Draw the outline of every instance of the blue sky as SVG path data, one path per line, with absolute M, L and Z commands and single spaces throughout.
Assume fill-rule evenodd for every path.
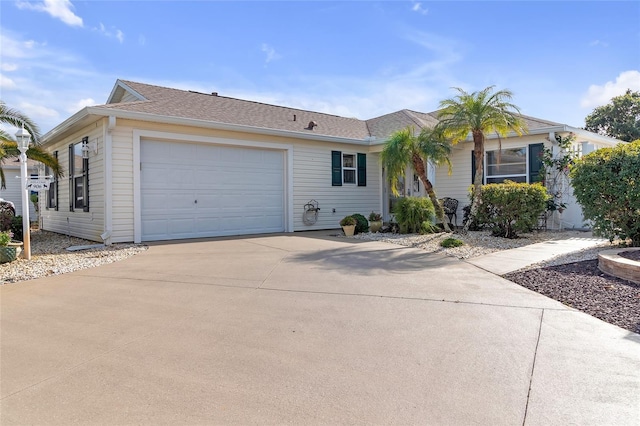
M 104 104 L 117 78 L 235 97 L 365 119 L 406 108 L 426 112 L 437 109 L 440 100 L 454 95 L 451 86 L 473 91 L 492 85 L 511 90 L 522 113 L 580 127 L 588 113 L 628 89 L 640 90 L 640 1 L 541 1 L 449 2 L 409 1 L 257 1 L 104 1 L 72 0 L 18 1 L 0 0 L 0 88 L 2 100 L 32 117 L 46 132 L 86 105 Z

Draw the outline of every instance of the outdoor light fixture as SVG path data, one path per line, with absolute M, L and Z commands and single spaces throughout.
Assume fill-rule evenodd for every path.
M 29 192 L 27 188 L 27 161 L 26 152 L 28 149 L 31 137 L 30 133 L 25 130 L 23 124 L 22 128 L 17 131 L 15 135 L 20 153 L 21 173 L 22 214 L 23 218 L 23 257 L 27 260 L 31 260 L 30 239 L 29 203 Z
M 88 137 L 84 137 L 82 140 L 82 158 L 84 159 L 88 159 L 89 157 L 90 152 L 93 151 L 93 153 L 97 153 L 97 143 L 95 140 L 94 142 L 90 144 L 89 141 Z

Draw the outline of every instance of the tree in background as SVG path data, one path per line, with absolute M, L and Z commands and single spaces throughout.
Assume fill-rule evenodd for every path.
M 27 158 L 40 162 L 51 168 L 52 172 L 58 177 L 62 176 L 62 170 L 56 158 L 47 152 L 38 145 L 41 137 L 39 128 L 29 117 L 17 110 L 8 107 L 4 102 L 0 100 L 0 123 L 7 124 L 19 128 L 23 127 L 29 132 L 34 143 L 30 146 L 26 152 Z M 5 160 L 12 158 L 18 158 L 20 154 L 17 144 L 13 136 L 0 128 L 0 188 L 5 190 L 6 186 L 5 175 L 2 166 Z
M 582 206 L 585 219 L 593 221 L 594 233 L 608 238 L 612 240 L 617 237 L 624 240 L 630 239 L 633 246 L 640 247 L 640 140 L 627 144 L 620 144 L 611 148 L 602 148 L 587 155 L 576 161 L 570 172 L 571 182 L 576 199 Z
M 448 164 L 451 169 L 449 158 L 452 148 L 450 143 L 443 135 L 440 128 L 436 127 L 435 129 L 425 128 L 417 136 L 413 128 L 409 127 L 394 133 L 386 143 L 381 153 L 381 161 L 386 170 L 391 185 L 391 189 L 394 195 L 398 195 L 397 185 L 400 177 L 404 177 L 406 168 L 410 165 L 421 181 L 435 209 L 436 217 L 441 220 L 446 231 L 451 231 L 445 218 L 443 208 L 439 203 L 433 186 L 426 173 L 426 164 L 429 160 L 435 165 Z
M 464 225 L 463 232 L 468 231 L 472 219 L 476 214 L 480 201 L 483 173 L 485 137 L 486 133 L 496 133 L 500 136 L 506 136 L 511 130 L 520 136 L 527 131 L 526 123 L 520 116 L 518 107 L 510 102 L 513 96 L 511 91 L 507 90 L 494 91 L 494 85 L 477 92 L 469 93 L 457 87 L 458 95 L 453 98 L 440 101 L 439 123 L 445 134 L 454 144 L 466 140 L 470 132 L 474 142 L 474 152 L 476 169 L 475 173 L 473 197 L 469 219 Z
M 629 142 L 640 138 L 640 92 L 632 92 L 629 88 L 625 94 L 612 98 L 611 103 L 597 108 L 589 115 L 585 119 L 586 124 L 585 129 L 603 135 Z

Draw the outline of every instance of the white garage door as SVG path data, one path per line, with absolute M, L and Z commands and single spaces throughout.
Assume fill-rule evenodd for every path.
M 141 207 L 142 241 L 148 241 L 261 233 L 284 232 L 284 152 L 280 151 L 200 144 L 141 140 Z

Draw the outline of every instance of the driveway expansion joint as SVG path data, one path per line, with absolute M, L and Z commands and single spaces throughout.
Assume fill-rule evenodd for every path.
M 535 367 L 536 363 L 538 350 L 540 342 L 541 333 L 543 322 L 545 309 L 542 309 L 541 312 L 538 330 L 536 344 L 534 351 L 533 359 L 530 377 L 524 414 L 523 422 L 523 426 L 525 426 L 527 418 L 527 414 L 528 410 L 531 393 L 533 379 L 535 371 Z
M 350 293 L 330 292 L 303 290 L 299 290 L 275 288 L 270 288 L 260 287 L 255 290 L 283 292 L 302 293 L 325 295 L 345 296 L 356 297 L 367 297 L 391 299 L 406 300 L 422 301 L 455 304 L 460 304 L 475 305 L 491 307 L 512 308 L 532 310 L 538 310 L 567 311 L 572 311 L 572 309 L 567 307 L 563 308 L 542 308 L 538 306 L 524 306 L 503 304 L 467 301 L 441 299 L 403 296 L 395 296 L 361 293 Z

